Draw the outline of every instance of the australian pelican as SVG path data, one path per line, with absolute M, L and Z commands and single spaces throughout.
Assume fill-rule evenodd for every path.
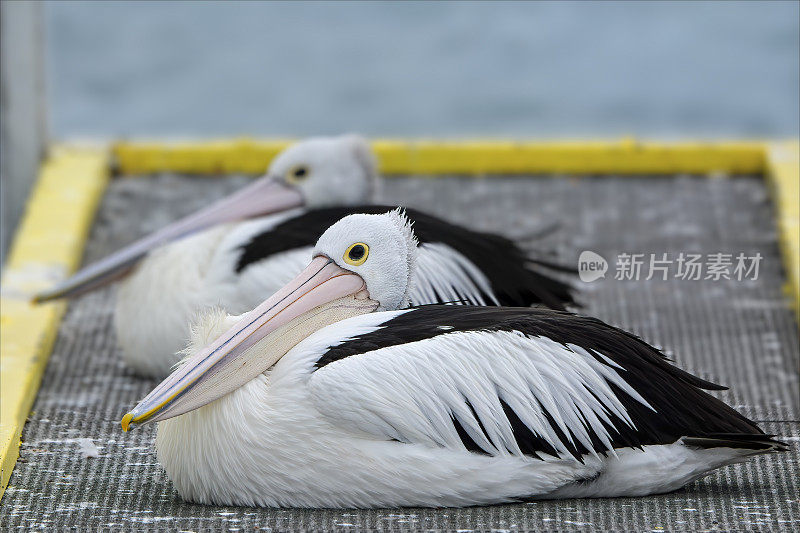
M 75 276 L 36 297 L 36 302 L 80 294 L 129 273 L 118 290 L 114 324 L 124 360 L 139 374 L 164 378 L 177 361 L 176 354 L 184 345 L 189 334 L 188 326 L 199 309 L 217 305 L 234 314 L 250 310 L 291 280 L 308 262 L 314 243 L 327 228 L 349 213 L 381 213 L 390 208 L 363 204 L 372 198 L 377 182 L 375 161 L 367 142 L 353 135 L 332 138 L 313 138 L 292 146 L 276 157 L 265 177 L 220 202 L 179 221 L 78 272 Z M 546 261 L 533 259 L 512 241 L 498 235 L 473 231 L 415 210 L 408 210 L 421 243 L 412 304 L 422 304 L 461 300 L 474 304 L 527 306 L 539 303 L 558 310 L 573 303 L 570 286 L 547 274 L 548 270 L 569 270 Z
M 635 336 L 593 319 L 549 309 L 434 305 L 407 309 L 414 279 L 416 243 L 409 221 L 397 211 L 381 215 L 349 215 L 322 234 L 307 268 L 274 295 L 241 317 L 209 312 L 196 327 L 183 364 L 122 419 L 123 428 L 159 420 L 156 442 L 158 458 L 181 496 L 189 501 L 229 505 L 320 507 L 465 506 L 545 498 L 636 496 L 672 491 L 716 469 L 762 453 L 786 449 L 749 420 L 701 389 L 723 389 L 670 365 L 660 352 Z

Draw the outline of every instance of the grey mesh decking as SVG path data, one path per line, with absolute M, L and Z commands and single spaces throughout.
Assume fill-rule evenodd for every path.
M 133 377 L 120 360 L 111 328 L 114 288 L 91 294 L 70 304 L 33 410 L 23 433 L 21 455 L 1 504 L 0 530 L 62 528 L 88 529 L 157 528 L 173 530 L 333 529 L 413 528 L 459 530 L 567 529 L 640 530 L 796 530 L 800 528 L 799 472 L 798 328 L 781 290 L 783 280 L 771 206 L 760 178 L 711 179 L 695 177 L 651 178 L 507 178 L 392 179 L 383 183 L 383 200 L 415 206 L 478 228 L 524 237 L 557 221 L 561 228 L 535 245 L 553 251 L 552 258 L 575 265 L 579 251 L 590 249 L 612 261 L 621 252 L 713 252 L 763 254 L 758 281 L 615 281 L 613 265 L 603 281 L 578 283 L 586 312 L 630 330 L 668 351 L 681 367 L 732 387 L 719 396 L 787 441 L 793 450 L 724 469 L 673 494 L 635 499 L 567 500 L 464 509 L 286 510 L 202 506 L 182 503 L 158 464 L 152 448 L 155 426 L 124 434 L 118 426 L 121 415 L 156 384 Z M 224 192 L 241 185 L 243 180 L 163 176 L 155 178 L 115 179 L 107 193 L 87 249 L 86 260 L 92 260 Z M 100 456 L 84 457 L 81 439 L 91 439 Z

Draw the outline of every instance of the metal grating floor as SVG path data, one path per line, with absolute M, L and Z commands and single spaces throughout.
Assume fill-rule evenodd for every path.
M 581 250 L 594 250 L 613 263 L 604 280 L 579 284 L 587 312 L 633 331 L 672 354 L 679 366 L 732 387 L 719 396 L 791 444 L 792 451 L 729 467 L 670 495 L 631 499 L 568 500 L 464 509 L 298 510 L 211 507 L 182 503 L 156 461 L 152 446 L 154 425 L 123 435 L 118 422 L 125 411 L 156 384 L 133 377 L 119 360 L 111 327 L 114 288 L 79 298 L 68 310 L 30 419 L 24 430 L 21 455 L 1 504 L 0 529 L 123 529 L 156 528 L 172 530 L 334 529 L 555 530 L 797 530 L 800 526 L 800 400 L 798 396 L 798 328 L 781 290 L 782 272 L 770 204 L 762 181 L 756 177 L 720 179 L 681 176 L 660 178 L 607 177 L 595 178 L 394 179 L 385 181 L 382 196 L 484 229 L 522 237 L 558 221 L 561 228 L 539 244 L 553 249 L 555 258 L 574 265 Z M 86 251 L 87 262 L 243 183 L 243 178 L 213 180 L 161 175 L 155 178 L 115 179 L 108 190 Z M 615 281 L 613 259 L 620 253 L 683 252 L 763 254 L 758 281 Z M 97 446 L 98 457 L 86 457 L 83 450 Z

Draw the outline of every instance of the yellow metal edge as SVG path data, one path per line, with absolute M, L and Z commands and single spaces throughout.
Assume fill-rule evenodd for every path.
M 560 174 L 569 173 L 592 174 L 740 174 L 764 172 L 766 164 L 763 142 L 737 141 L 653 142 L 624 138 L 616 141 L 566 141 L 562 142 L 469 140 L 452 141 L 440 140 L 374 140 L 371 144 L 377 156 L 381 173 L 385 175 L 417 174 L 433 176 L 444 174 L 478 175 L 499 174 Z M 234 139 L 217 141 L 177 142 L 147 142 L 125 141 L 115 143 L 112 149 L 117 168 L 121 173 L 130 175 L 175 172 L 205 175 L 235 173 L 262 174 L 275 155 L 291 144 L 291 140 Z
M 776 214 L 779 238 L 787 279 L 787 292 L 791 299 L 797 317 L 800 322 L 800 140 L 794 140 L 767 145 L 768 166 L 766 176 L 771 188 Z
M 34 306 L 29 303 L 30 295 L 65 277 L 79 266 L 94 215 L 109 178 L 110 154 L 107 148 L 88 148 L 55 146 L 41 167 L 38 178 L 17 231 L 4 267 L 0 287 L 0 407 L 0 499 L 5 490 L 18 457 L 21 432 L 35 398 L 66 304 L 60 302 Z

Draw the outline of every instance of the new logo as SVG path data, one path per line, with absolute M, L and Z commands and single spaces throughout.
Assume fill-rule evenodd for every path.
M 592 282 L 600 278 L 604 278 L 608 268 L 608 262 L 601 256 L 595 252 L 586 250 L 580 253 L 578 268 L 579 278 L 584 282 Z

